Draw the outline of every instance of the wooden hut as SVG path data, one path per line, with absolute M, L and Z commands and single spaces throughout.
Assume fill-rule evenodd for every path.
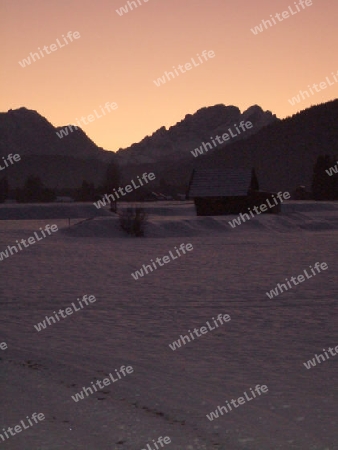
M 190 181 L 187 194 L 187 199 L 193 199 L 195 204 L 196 212 L 198 216 L 211 216 L 231 214 L 238 214 L 248 212 L 248 208 L 258 207 L 268 199 L 272 198 L 273 193 L 263 192 L 259 191 L 259 187 L 257 178 L 253 169 L 221 169 L 194 169 Z M 267 210 L 266 213 L 276 213 L 280 212 L 280 203 Z

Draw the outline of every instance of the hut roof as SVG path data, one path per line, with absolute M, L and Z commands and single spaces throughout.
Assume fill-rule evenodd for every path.
M 251 183 L 251 169 L 198 169 L 193 171 L 188 193 L 188 198 L 203 197 L 216 197 L 239 196 L 246 196 Z

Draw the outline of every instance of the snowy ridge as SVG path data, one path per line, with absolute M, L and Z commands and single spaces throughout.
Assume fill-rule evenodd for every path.
M 319 231 L 338 230 L 338 204 L 331 202 L 290 202 L 282 206 L 282 214 L 266 214 L 254 217 L 234 229 L 227 223 L 237 216 L 230 215 L 223 216 L 196 217 L 193 204 L 187 202 L 182 204 L 169 204 L 166 209 L 162 203 L 160 206 L 152 204 L 145 207 L 149 217 L 146 229 L 146 238 L 204 236 L 211 236 L 226 233 L 234 233 L 250 231 L 291 232 L 303 230 Z M 109 217 L 99 217 L 89 221 L 85 221 L 64 231 L 67 235 L 75 237 L 121 237 L 125 235 L 119 228 L 119 222 L 117 216 Z

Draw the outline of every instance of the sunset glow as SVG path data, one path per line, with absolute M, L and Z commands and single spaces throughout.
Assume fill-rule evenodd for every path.
M 3 0 L 1 6 L 2 54 L 0 111 L 23 107 L 35 110 L 56 126 L 79 125 L 96 144 L 108 150 L 116 151 L 141 140 L 163 126 L 169 127 L 203 107 L 222 103 L 239 107 L 242 111 L 256 104 L 282 118 L 313 105 L 331 100 L 338 96 L 337 27 L 338 4 L 330 0 L 312 1 L 270 0 L 226 2 L 222 0 L 137 0 L 128 4 L 126 0 L 77 1 Z M 101 112 L 107 102 L 118 106 L 103 116 Z M 92 115 L 95 109 L 99 116 L 85 124 L 79 118 Z M 301 92 L 309 92 L 300 97 L 299 103 L 290 101 Z M 162 77 L 166 80 L 160 86 L 154 82 Z M 29 58 L 31 63 L 23 64 Z

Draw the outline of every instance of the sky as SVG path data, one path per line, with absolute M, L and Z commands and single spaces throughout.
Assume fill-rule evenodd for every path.
M 306 0 L 308 4 L 298 5 L 299 0 L 235 0 L 137 0 L 133 2 L 122 0 L 0 0 L 0 50 L 1 54 L 0 77 L 0 112 L 23 107 L 35 110 L 55 126 L 79 125 L 97 145 L 112 151 L 127 147 L 153 133 L 162 126 L 170 127 L 201 108 L 218 104 L 235 105 L 242 111 L 256 104 L 282 118 L 289 116 L 312 105 L 332 100 L 338 97 L 337 25 L 338 2 L 334 0 Z M 40 48 L 43 55 L 23 67 L 23 60 Z M 177 71 L 158 86 L 153 82 L 173 69 L 173 65 Z M 294 106 L 289 101 L 301 91 L 308 91 Z M 255 34 L 250 30 L 262 24 L 262 31 Z M 107 102 L 116 104 L 114 109 L 108 106 L 102 110 Z M 269 19 L 272 24 L 264 26 L 261 21 Z M 122 13 L 120 7 L 124 7 L 129 12 Z M 71 31 L 72 41 L 66 37 Z M 318 85 L 326 80 L 326 87 Z

